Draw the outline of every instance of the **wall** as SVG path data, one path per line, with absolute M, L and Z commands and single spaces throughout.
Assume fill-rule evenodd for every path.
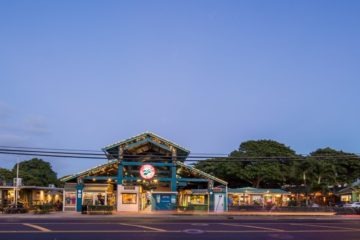
M 128 186 L 118 185 L 117 189 L 117 211 L 139 211 L 140 197 L 139 190 L 139 186 Z M 126 199 L 123 199 L 123 194 L 136 194 L 136 199 L 135 203 L 129 203 L 125 204 L 124 201 L 126 202 Z

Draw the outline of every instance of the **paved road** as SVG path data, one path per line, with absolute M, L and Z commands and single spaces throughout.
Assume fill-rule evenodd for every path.
M 33 218 L 26 219 L 26 218 L 17 219 L 9 217 L 0 219 L 0 239 L 4 239 L 8 240 L 15 239 L 57 239 L 55 240 L 70 239 L 102 240 L 111 239 L 124 239 L 137 240 L 152 239 L 156 240 L 175 239 L 217 239 L 240 239 L 244 240 L 249 239 L 295 239 L 302 240 L 306 239 L 313 240 L 334 240 L 338 239 L 345 240 L 360 240 L 360 220 L 332 220 L 302 219 L 293 220 L 285 219 L 265 219 L 260 217 L 256 219 L 229 219 L 225 218 L 215 219 L 210 219 L 204 218 L 200 219 L 182 218 L 171 219 L 157 218 L 113 218 L 101 217 L 88 219 L 84 218 L 79 219 L 73 218 L 41 218 L 37 219 Z

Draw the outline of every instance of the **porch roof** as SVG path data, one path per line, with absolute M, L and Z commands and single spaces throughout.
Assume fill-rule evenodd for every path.
M 351 193 L 355 190 L 354 189 L 350 187 L 345 187 L 347 188 L 344 188 L 340 190 L 335 194 L 340 195 L 348 195 L 353 194 Z
M 113 165 L 118 163 L 118 160 L 114 159 L 116 160 L 111 160 L 106 163 L 99 165 L 81 172 L 71 175 L 60 178 L 60 181 L 65 182 L 78 178 L 79 177 L 92 175 L 90 174 L 95 173 L 98 171 L 102 168 Z M 190 172 L 195 173 L 201 176 L 219 183 L 225 185 L 229 184 L 225 181 L 215 177 L 191 166 L 189 166 L 180 161 L 176 161 L 176 165 L 185 168 L 189 170 Z
M 18 189 L 22 189 L 39 190 L 44 190 L 57 191 L 61 191 L 64 189 L 62 188 L 52 187 L 36 186 L 19 186 Z M 14 186 L 0 186 L 0 189 L 7 189 L 11 190 L 14 189 Z
M 65 177 L 60 178 L 60 181 L 65 182 L 70 181 L 68 180 L 76 179 L 78 177 L 88 175 L 99 170 L 104 167 L 110 166 L 116 163 L 118 163 L 118 160 L 114 159 L 116 160 L 111 160 L 106 163 L 99 165 L 81 172 L 73 174 L 74 175 L 63 176 Z
M 257 188 L 249 187 L 246 187 L 242 188 L 229 188 L 228 191 L 230 193 L 239 193 L 256 194 L 290 194 L 290 193 L 281 189 L 267 189 Z

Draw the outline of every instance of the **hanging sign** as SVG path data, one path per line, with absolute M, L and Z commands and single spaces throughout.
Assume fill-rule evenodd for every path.
M 143 179 L 148 180 L 152 179 L 155 175 L 156 171 L 154 167 L 155 166 L 153 166 L 149 164 L 144 164 L 146 165 L 142 165 L 140 169 L 140 175 Z

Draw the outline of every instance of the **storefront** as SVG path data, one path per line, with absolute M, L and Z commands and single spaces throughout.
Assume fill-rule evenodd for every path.
M 225 211 L 227 207 L 227 182 L 185 164 L 184 162 L 190 151 L 149 131 L 131 138 L 107 146 L 102 149 L 108 158 L 108 162 L 87 170 L 61 179 L 65 184 L 64 203 L 64 211 L 80 211 L 83 205 L 101 205 L 112 206 L 118 211 L 146 211 L 190 209 L 194 210 Z
M 208 190 L 206 189 L 191 189 L 189 190 L 185 190 L 180 192 L 179 197 L 179 209 L 184 210 L 200 210 L 205 211 L 209 210 L 209 202 L 210 200 L 209 195 L 210 195 Z
M 343 190 L 338 191 L 336 195 L 340 197 L 340 201 L 343 203 L 355 202 L 360 201 L 360 190 L 359 186 L 355 186 L 353 187 L 348 187 L 341 189 Z
M 236 206 L 251 205 L 265 206 L 266 205 L 287 206 L 289 199 L 290 193 L 285 191 L 281 189 L 264 189 L 256 188 L 247 187 L 243 188 L 230 189 L 228 190 L 229 200 L 229 206 L 236 207 Z
M 49 204 L 62 204 L 63 196 L 62 198 L 63 192 L 63 188 L 50 187 L 28 186 L 20 186 L 17 188 L 18 194 L 18 203 L 22 204 L 27 208 L 38 205 Z M 0 206 L 6 206 L 11 204 L 15 204 L 15 188 L 12 186 L 0 186 Z

